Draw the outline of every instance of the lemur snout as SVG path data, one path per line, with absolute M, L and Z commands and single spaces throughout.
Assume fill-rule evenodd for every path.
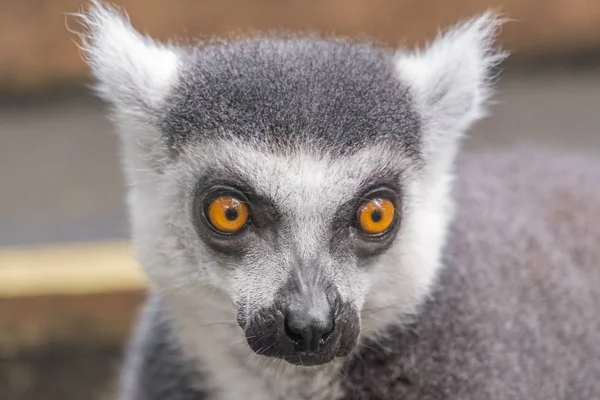
M 296 352 L 309 354 L 318 352 L 322 346 L 326 345 L 333 335 L 335 324 L 332 308 L 328 305 L 323 305 L 316 307 L 310 304 L 302 304 L 298 307 L 289 309 L 284 315 L 284 333 L 287 337 L 295 346 Z
M 296 357 L 311 357 L 319 359 L 315 364 L 333 358 L 338 347 L 340 336 L 336 330 L 337 325 L 335 319 L 339 315 L 340 297 L 331 283 L 312 277 L 306 273 L 293 275 L 285 289 L 281 291 L 279 304 L 281 315 L 283 316 L 282 327 L 279 333 L 281 345 Z
M 293 275 L 277 294 L 271 306 L 254 310 L 247 314 L 237 316 L 244 331 L 250 348 L 259 355 L 280 358 L 294 365 L 313 366 L 327 363 L 338 357 L 345 357 L 353 350 L 356 344 L 360 328 L 359 313 L 352 303 L 343 300 L 340 294 L 331 283 L 316 279 L 310 279 Z M 247 310 L 241 306 L 240 311 Z

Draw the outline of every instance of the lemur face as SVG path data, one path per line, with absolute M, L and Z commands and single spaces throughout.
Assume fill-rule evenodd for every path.
M 420 165 L 395 144 L 367 146 L 350 155 L 333 157 L 316 149 L 304 148 L 277 154 L 246 143 L 225 139 L 190 147 L 181 158 L 182 165 L 175 168 L 169 184 L 161 192 L 174 194 L 168 201 L 172 213 L 164 217 L 179 221 L 168 234 L 174 238 L 187 237 L 191 264 L 206 270 L 198 284 L 211 283 L 227 293 L 234 303 L 239 324 L 244 331 L 250 347 L 261 355 L 279 357 L 296 364 L 309 365 L 327 362 L 336 356 L 345 356 L 355 347 L 361 327 L 360 315 L 375 274 L 386 268 L 381 255 L 399 250 L 396 239 L 402 228 L 404 214 L 409 213 L 404 201 Z
M 168 204 L 186 198 L 165 217 L 179 221 L 170 236 L 190 238 L 185 248 L 194 251 L 193 266 L 207 266 L 202 284 L 212 281 L 233 300 L 240 327 L 244 330 L 249 346 L 258 354 L 277 357 L 301 365 L 321 364 L 353 351 L 361 328 L 360 314 L 374 273 L 381 256 L 393 248 L 403 220 L 406 187 L 418 172 L 422 157 L 419 151 L 420 119 L 411 105 L 407 87 L 397 78 L 393 60 L 383 51 L 364 46 L 295 39 L 256 39 L 205 48 L 195 54 L 169 96 L 160 127 L 170 141 L 169 186 L 158 192 L 173 195 Z
M 491 51 L 491 40 L 499 23 L 489 14 L 463 24 L 437 40 L 422 54 L 390 51 L 366 44 L 306 37 L 267 37 L 204 45 L 195 49 L 162 46 L 138 34 L 123 17 L 95 2 L 90 12 L 82 16 L 87 28 L 83 46 L 98 81 L 98 92 L 112 104 L 123 142 L 125 171 L 130 186 L 129 199 L 135 248 L 155 292 L 177 307 L 192 310 L 205 308 L 207 296 L 220 297 L 223 314 L 233 315 L 253 352 L 305 366 L 322 364 L 351 353 L 359 339 L 413 312 L 428 292 L 436 274 L 451 209 L 449 190 L 452 163 L 460 135 L 482 114 L 490 69 L 502 56 Z

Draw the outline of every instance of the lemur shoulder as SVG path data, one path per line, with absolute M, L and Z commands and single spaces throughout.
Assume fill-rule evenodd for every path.
M 391 50 L 368 43 L 308 36 L 265 36 L 199 44 L 194 47 L 161 44 L 135 31 L 125 16 L 96 0 L 80 16 L 84 26 L 82 48 L 95 76 L 99 95 L 111 105 L 111 115 L 121 136 L 134 248 L 150 284 L 148 299 L 126 354 L 119 394 L 121 400 L 279 399 L 600 399 L 600 162 L 592 159 L 533 151 L 492 152 L 456 158 L 462 137 L 485 112 L 495 68 L 504 56 L 493 43 L 502 21 L 491 13 L 460 23 L 419 51 Z

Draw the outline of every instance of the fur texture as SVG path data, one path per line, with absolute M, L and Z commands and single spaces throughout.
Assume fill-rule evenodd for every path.
M 600 396 L 600 348 L 596 345 L 600 340 L 600 267 L 598 216 L 600 212 L 600 164 L 595 161 L 535 151 L 469 155 L 460 165 L 457 183 L 457 216 L 450 229 L 449 242 L 444 253 L 445 267 L 431 296 L 412 323 L 402 327 L 392 326 L 386 339 L 368 342 L 349 360 L 335 380 L 341 380 L 343 399 L 483 399 L 592 399 Z M 146 364 L 140 386 L 145 388 L 152 380 L 170 384 L 172 378 L 164 379 L 161 375 L 171 371 L 168 367 L 159 369 L 161 376 L 152 375 L 152 364 Z M 186 385 L 169 386 L 174 399 L 185 399 Z M 156 354 L 155 349 L 139 348 L 134 344 L 131 354 Z M 154 304 L 152 308 L 153 319 L 160 315 Z M 193 399 L 203 399 L 206 394 L 199 391 Z M 148 400 L 168 397 L 147 396 Z M 143 327 L 144 336 L 152 337 Z
M 471 374 L 480 354 L 475 351 L 481 339 L 491 347 L 505 345 L 503 335 L 493 336 L 500 322 L 482 301 L 481 315 L 468 308 L 471 319 L 460 320 L 461 310 L 448 309 L 445 299 L 468 304 L 483 295 L 486 287 L 505 293 L 497 274 L 509 276 L 512 270 L 495 269 L 477 286 L 464 288 L 452 278 L 479 277 L 486 265 L 474 249 L 451 245 L 445 270 L 440 262 L 454 208 L 450 194 L 454 160 L 462 135 L 484 113 L 494 67 L 504 56 L 492 46 L 500 22 L 491 12 L 456 26 L 420 52 L 392 51 L 364 43 L 312 37 L 260 37 L 188 48 L 161 45 L 135 31 L 121 14 L 95 1 L 81 16 L 84 26 L 83 49 L 97 79 L 99 94 L 113 106 L 112 115 L 122 136 L 134 248 L 151 284 L 149 305 L 140 322 L 124 371 L 121 395 L 123 400 L 163 398 L 260 399 L 332 399 L 354 396 L 390 398 L 401 392 L 393 383 L 406 365 L 421 360 L 432 368 L 415 382 L 443 381 L 437 394 L 461 393 L 486 394 L 464 382 L 452 386 L 454 373 L 461 371 L 457 363 L 470 354 L 476 357 L 461 376 Z M 310 319 L 329 306 L 335 332 L 316 354 L 297 350 L 287 329 L 288 312 L 306 304 Z M 225 190 L 243 199 L 250 209 L 250 223 L 236 235 L 222 235 L 209 225 L 205 210 L 212 196 Z M 357 212 L 375 193 L 388 199 L 396 209 L 392 226 L 383 235 L 370 236 L 359 230 Z M 480 246 L 502 246 L 504 237 L 491 234 L 504 226 L 494 220 Z M 415 321 L 428 339 L 408 344 L 402 333 Z M 506 363 L 496 358 L 487 373 L 492 381 Z M 475 197 L 486 181 L 473 178 Z M 361 374 L 371 376 L 385 372 L 379 380 L 361 381 Z M 532 313 L 546 314 L 533 297 Z M 485 196 L 497 196 L 499 188 L 512 193 L 500 184 Z M 462 329 L 478 334 L 451 336 Z M 503 259 L 502 247 L 489 253 Z M 445 345 L 453 355 L 441 358 Z M 383 344 L 387 351 L 378 355 L 376 349 Z M 472 214 L 477 223 L 486 215 Z
M 445 265 L 430 301 L 426 303 L 414 323 L 407 327 L 392 328 L 387 340 L 369 345 L 347 370 L 346 389 L 349 399 L 541 399 L 591 399 L 600 397 L 600 289 L 600 230 L 598 226 L 600 215 L 600 164 L 596 161 L 537 151 L 515 151 L 508 153 L 471 156 L 462 163 L 455 192 L 458 205 L 444 257 Z

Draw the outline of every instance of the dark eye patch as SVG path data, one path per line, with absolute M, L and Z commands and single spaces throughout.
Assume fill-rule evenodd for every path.
M 206 173 L 198 180 L 193 197 L 192 216 L 197 233 L 202 240 L 217 251 L 228 254 L 242 254 L 254 236 L 264 236 L 273 233 L 281 219 L 281 214 L 271 199 L 267 196 L 260 193 L 245 182 L 244 178 L 230 171 L 211 170 Z M 249 222 L 245 228 L 233 234 L 224 234 L 217 231 L 213 228 L 207 218 L 207 209 L 211 202 L 221 196 L 230 196 L 242 200 L 247 206 L 249 210 Z M 231 215 L 226 217 L 236 218 Z
M 401 210 L 402 204 L 401 191 L 398 184 L 397 175 L 393 174 L 384 174 L 383 176 L 375 175 L 365 181 L 357 191 L 354 197 L 339 207 L 331 223 L 331 229 L 332 233 L 330 247 L 333 253 L 344 253 L 353 252 L 359 257 L 367 257 L 379 254 L 387 249 L 394 240 L 400 224 L 402 215 Z M 364 204 L 376 198 L 382 198 L 390 200 L 394 205 L 396 215 L 391 227 L 385 233 L 377 235 L 368 235 L 359 228 L 358 211 Z

